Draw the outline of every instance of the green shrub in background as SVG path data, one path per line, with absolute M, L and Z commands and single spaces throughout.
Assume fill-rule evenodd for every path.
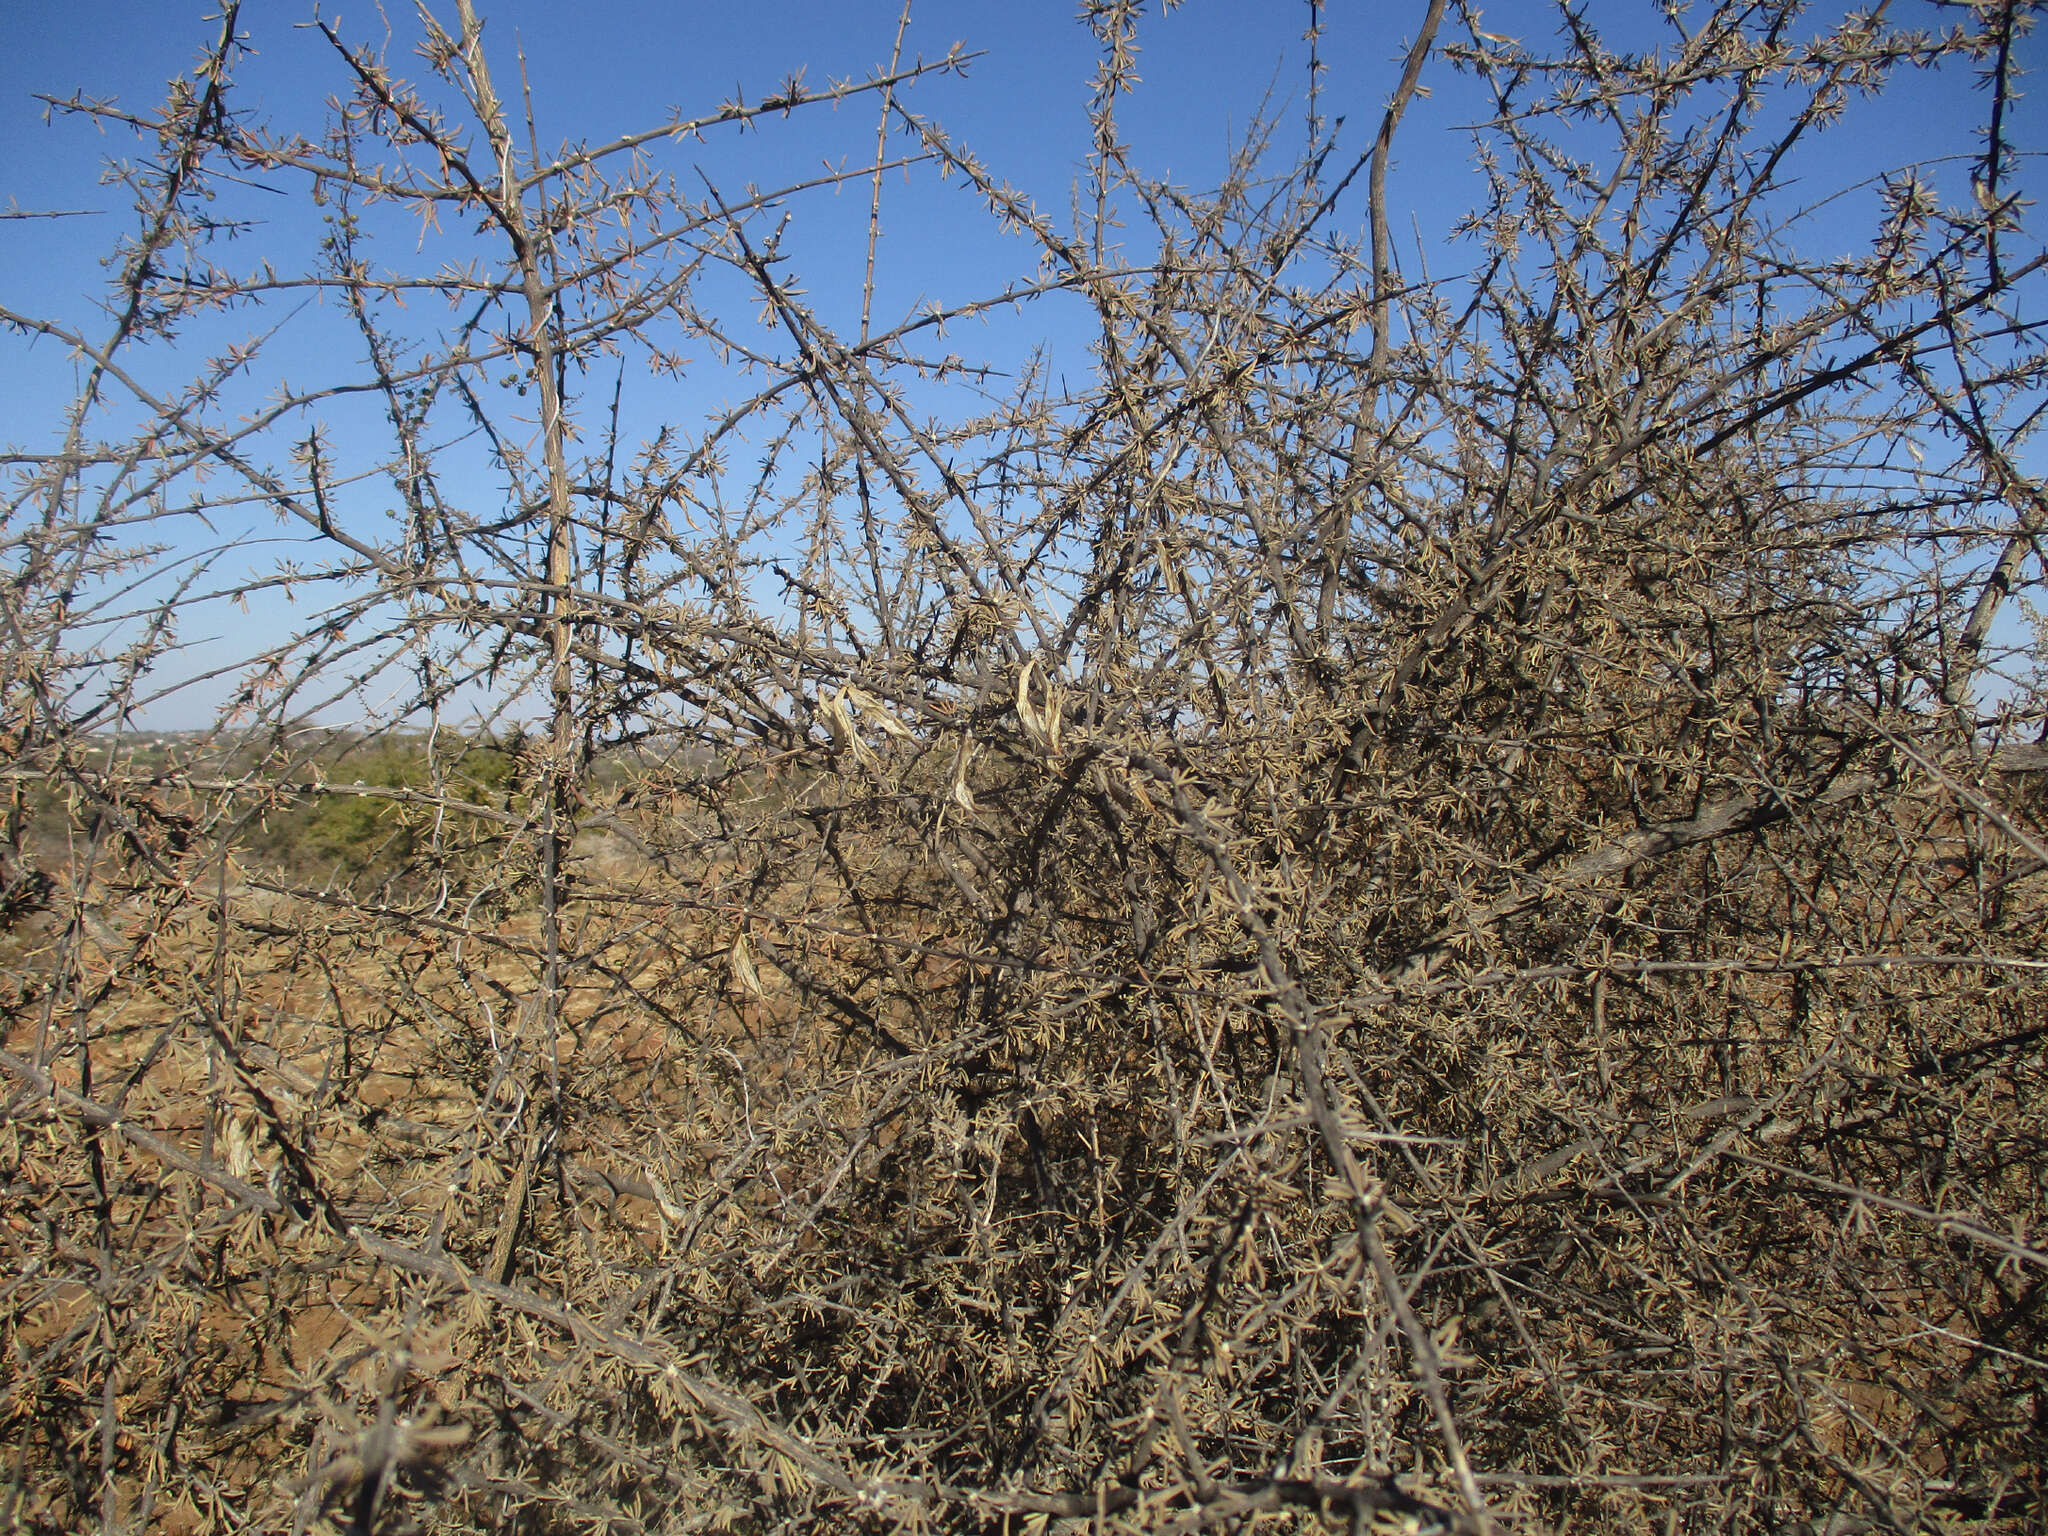
M 401 795 L 349 793 L 352 789 L 410 792 L 451 802 L 518 812 L 524 810 L 524 794 L 519 784 L 517 743 L 467 743 L 430 750 L 426 740 L 401 738 L 350 746 L 320 765 L 320 776 L 334 791 L 297 794 L 283 809 L 267 816 L 249 848 L 252 854 L 290 874 L 351 882 L 402 882 L 429 863 L 440 878 L 453 868 L 467 884 L 496 861 L 518 832 L 504 823 L 443 811 Z

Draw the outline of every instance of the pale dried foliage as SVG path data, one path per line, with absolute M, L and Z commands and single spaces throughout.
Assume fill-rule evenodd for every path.
M 1516 42 L 1438 0 L 1405 17 L 1406 78 L 1362 157 L 1330 156 L 1312 77 L 1309 155 L 1286 168 L 1258 125 L 1221 188 L 1198 197 L 1130 164 L 1115 117 L 1137 61 L 1138 7 L 1099 0 L 1094 161 L 1070 222 L 1049 217 L 915 107 L 929 59 L 842 86 L 722 105 L 634 140 L 537 158 L 506 58 L 462 0 L 402 70 L 332 33 L 345 98 L 323 139 L 272 132 L 237 109 L 234 7 L 193 83 L 139 124 L 138 225 L 105 334 L 6 313 L 13 331 L 76 349 L 84 382 L 61 442 L 9 457 L 3 719 L 13 795 L 5 869 L 4 1519 L 19 1530 L 1614 1530 L 2038 1530 L 2044 1504 L 2042 877 L 2038 677 L 2010 640 L 2040 579 L 2038 246 L 2010 138 L 2028 6 L 1901 6 L 1834 20 L 1773 0 L 1674 11 L 1644 55 L 1563 10 Z M 944 173 L 1042 260 L 986 301 L 840 332 L 804 299 L 778 220 L 804 189 L 741 195 L 684 178 L 692 132 L 775 131 L 817 101 L 879 115 L 878 159 L 824 179 L 880 206 L 879 163 Z M 214 734 L 139 756 L 123 720 L 178 672 L 179 615 L 215 593 L 287 584 L 311 619 L 247 662 Z M 1388 205 L 1387 155 L 1425 87 L 1474 121 L 1477 218 L 1425 271 Z M 1969 97 L 1981 135 L 1831 204 L 1829 128 L 1905 75 Z M 943 324 L 1024 300 L 1094 316 L 1094 371 L 1062 387 L 943 354 Z M 235 177 L 324 201 L 328 242 L 297 274 L 223 241 L 206 197 Z M 358 323 L 359 359 L 249 404 L 267 326 L 310 294 Z M 636 442 L 618 424 L 646 374 L 726 363 L 730 410 Z M 388 840 L 370 861 L 313 875 L 265 830 L 325 808 Z M 225 321 L 246 343 L 165 384 L 180 336 Z M 221 556 L 187 524 L 258 515 L 284 537 Z M 351 763 L 399 729 L 411 776 L 357 784 Z M 308 712 L 373 697 L 392 701 L 368 730 L 324 735 Z M 461 720 L 483 677 L 513 704 L 490 739 Z M 381 414 L 321 428 L 367 381 Z

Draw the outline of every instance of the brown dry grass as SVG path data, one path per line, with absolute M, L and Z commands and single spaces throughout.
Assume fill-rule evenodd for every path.
M 538 915 L 453 930 L 357 906 L 230 886 L 224 944 L 203 902 L 150 917 L 112 901 L 72 928 L 45 917 L 12 933 L 10 1056 L 38 1057 L 38 985 L 68 968 L 90 993 L 91 1098 L 154 1141 L 101 1131 L 54 1099 L 10 1117 L 5 1224 L 18 1268 L 6 1311 L 18 1523 L 68 1530 L 99 1516 L 159 1530 L 482 1523 L 506 1499 L 546 1529 L 597 1508 L 568 1483 L 668 1487 L 707 1529 L 815 1494 L 781 1435 L 855 1464 L 885 1445 L 939 1482 L 990 1481 L 1021 1445 L 1039 1460 L 1138 1432 L 1152 1400 L 1227 1447 L 1243 1425 L 1301 1422 L 1373 1329 L 1350 1225 L 1303 1154 L 1310 1109 L 1286 1090 L 1257 982 L 1216 969 L 1213 926 L 1179 929 L 1178 948 L 1109 993 L 1075 959 L 1091 926 L 1066 896 L 1026 971 L 963 960 L 912 860 L 857 837 L 869 900 L 901 899 L 910 931 L 881 944 L 800 863 L 745 879 L 731 853 L 690 866 L 596 838 L 582 861 L 559 1035 L 537 1037 Z M 2041 1349 L 2027 1277 L 2041 1205 L 2041 1068 L 2026 987 L 1928 966 L 1801 968 L 1785 945 L 1781 964 L 1461 985 L 1332 1027 L 1332 1065 L 1368 1118 L 1354 1128 L 1497 1514 L 1542 1502 L 1557 1522 L 1639 1524 L 1727 1504 L 1731 1487 L 1857 1486 L 1990 1531 L 1961 1500 L 2030 1507 L 2031 1410 L 2012 1396 Z M 1855 863 L 1853 885 L 1795 898 L 1911 952 L 1963 897 L 1928 842 L 1970 847 L 1993 882 L 2012 856 L 1971 836 L 1932 801 L 1894 801 L 1896 864 Z M 1370 1413 L 1304 1424 L 1324 1458 L 1373 1456 L 1350 1422 L 1402 1445 L 1428 1411 L 1397 1370 L 1378 1376 Z M 974 1024 L 1003 980 L 1071 999 L 1028 1032 Z M 1796 897 L 1758 869 L 1715 880 L 1763 916 Z M 391 1462 L 375 1515 L 361 1499 L 381 1413 Z M 691 1388 L 702 1376 L 765 1414 L 766 1430 Z M 692 1450 L 702 1435 L 757 1447 L 736 1462 Z M 96 1461 L 112 1467 L 112 1511 L 86 1498 Z M 2033 928 L 2041 909 L 2020 899 L 2001 921 Z M 517 1224 L 507 1272 L 491 1269 L 508 1220 Z M 753 936 L 751 969 L 733 961 L 740 919 Z M 1453 1488 L 1426 1475 L 1409 1489 L 1453 1503 Z

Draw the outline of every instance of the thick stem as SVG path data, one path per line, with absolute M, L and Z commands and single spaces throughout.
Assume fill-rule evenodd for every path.
M 569 602 L 573 560 L 572 492 L 566 459 L 566 425 L 559 383 L 554 297 L 543 273 L 546 233 L 536 234 L 526 218 L 511 129 L 491 79 L 481 42 L 482 24 L 471 0 L 457 0 L 463 63 L 472 85 L 474 107 L 489 139 L 498 169 L 497 214 L 511 241 L 528 312 L 528 344 L 541 405 L 542 441 L 549 496 L 543 623 L 550 648 L 551 735 L 543 775 L 541 817 L 541 918 L 543 957 L 536 1019 L 547 1040 L 549 1077 L 559 1103 L 558 1041 L 562 1023 L 562 872 L 574 831 L 577 712 L 571 658 L 573 618 Z M 511 1270 L 510 1252 L 503 1255 L 501 1281 Z M 544 1134 L 537 1125 L 528 1134 Z

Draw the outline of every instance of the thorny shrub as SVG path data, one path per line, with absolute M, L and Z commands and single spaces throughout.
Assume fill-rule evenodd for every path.
M 4 859 L 7 1111 L 0 1139 L 5 1520 L 19 1530 L 1130 1530 L 2021 1531 L 2044 1521 L 2043 1169 L 2041 678 L 2014 624 L 2040 580 L 2038 244 L 2013 143 L 2030 6 L 2004 0 L 1826 15 L 1779 0 L 1674 7 L 1627 48 L 1568 6 L 1509 40 L 1462 3 L 1413 6 L 1399 84 L 1363 151 L 1340 148 L 1312 65 L 1307 154 L 1280 170 L 1267 121 L 1208 194 L 1150 179 L 1124 149 L 1116 108 L 1135 83 L 1139 6 L 1098 0 L 1091 178 L 1063 226 L 912 105 L 949 56 L 554 152 L 509 115 L 480 20 L 459 0 L 451 23 L 420 14 L 419 79 L 327 26 L 344 92 L 321 134 L 268 129 L 239 102 L 234 4 L 202 69 L 155 114 L 55 103 L 142 132 L 137 225 L 102 334 L 6 310 L 14 334 L 72 348 L 84 382 L 58 443 L 9 455 L 0 711 L 13 795 Z M 977 302 L 843 332 L 804 299 L 778 229 L 805 189 L 730 196 L 660 169 L 670 141 L 863 102 L 878 114 L 877 159 L 826 178 L 880 201 L 882 162 L 947 172 L 1033 249 L 1036 273 Z M 310 621 L 245 662 L 217 727 L 143 750 L 124 722 L 175 677 L 180 616 L 218 595 L 183 522 L 253 509 L 292 533 L 290 560 L 242 590 L 290 586 Z M 1388 157 L 1423 89 L 1465 104 L 1477 181 L 1455 273 L 1397 260 Z M 1064 390 L 927 350 L 942 325 L 1023 302 L 1086 308 L 1093 370 Z M 1976 103 L 1979 132 L 1853 191 L 1824 184 L 1841 134 L 1928 77 Z M 357 369 L 248 404 L 271 318 L 313 293 L 357 327 Z M 732 363 L 739 405 L 634 442 L 619 425 L 626 381 L 693 356 Z M 326 243 L 306 271 L 248 263 L 221 195 L 252 180 L 325 209 Z M 242 337 L 176 390 L 150 384 L 182 334 L 233 321 Z M 475 699 L 532 734 L 484 775 Z M 436 244 L 376 237 L 390 209 L 437 209 Z M 382 435 L 322 425 L 369 383 Z

